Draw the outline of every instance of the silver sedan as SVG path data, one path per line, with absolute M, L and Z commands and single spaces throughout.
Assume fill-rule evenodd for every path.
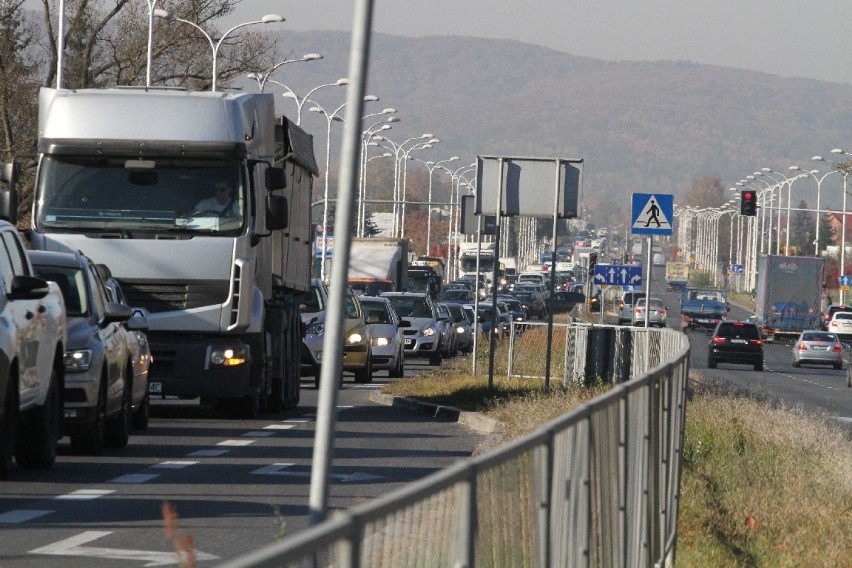
M 804 363 L 832 365 L 834 369 L 838 370 L 842 368 L 844 351 L 841 342 L 836 334 L 822 331 L 803 331 L 794 344 L 792 350 L 792 367 L 799 367 Z
M 386 298 L 378 297 L 360 296 L 360 300 L 363 307 L 367 324 L 370 330 L 372 349 L 372 362 L 373 368 L 379 370 L 386 369 L 389 373 L 389 377 L 400 378 L 404 376 L 404 340 L 402 328 L 408 325 L 402 323 L 392 305 Z

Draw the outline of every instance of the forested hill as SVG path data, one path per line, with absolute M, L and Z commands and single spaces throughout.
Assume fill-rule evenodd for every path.
M 585 203 L 600 221 L 622 222 L 629 213 L 629 196 L 633 191 L 683 194 L 697 176 L 718 175 L 726 187 L 764 166 L 782 171 L 792 164 L 806 165 L 814 154 L 830 155 L 830 149 L 852 145 L 852 86 L 679 61 L 613 62 L 572 55 L 516 41 L 447 36 L 412 38 L 374 34 L 367 92 L 382 99 L 367 106 L 368 113 L 394 106 L 401 120 L 388 135 L 397 142 L 422 133 L 432 133 L 442 141 L 426 159 L 443 159 L 454 154 L 472 162 L 476 155 L 539 156 L 585 159 Z M 350 35 L 342 31 L 281 32 L 282 54 L 294 59 L 313 51 L 325 55 L 321 61 L 285 65 L 272 76 L 302 95 L 313 86 L 329 83 L 348 74 Z M 319 115 L 303 112 L 303 125 L 324 142 L 326 123 Z M 313 97 L 330 111 L 343 101 L 343 94 L 329 87 Z M 296 105 L 282 98 L 278 108 L 291 113 Z

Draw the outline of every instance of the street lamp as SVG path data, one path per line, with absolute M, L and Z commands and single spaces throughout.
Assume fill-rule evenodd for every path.
M 291 98 L 297 103 L 297 109 L 296 124 L 300 126 L 302 109 L 304 105 L 309 99 L 312 94 L 318 90 L 323 88 L 335 86 L 344 86 L 348 84 L 348 78 L 341 78 L 333 83 L 323 84 L 315 87 L 309 91 L 305 96 L 301 98 L 288 86 L 275 80 L 269 79 L 267 77 L 267 81 L 285 89 L 285 92 L 281 95 L 287 98 Z
M 821 183 L 827 176 L 838 172 L 835 170 L 830 171 L 820 177 L 815 176 L 819 173 L 819 170 L 803 170 L 798 166 L 789 166 L 790 170 L 802 171 L 803 174 L 810 175 L 817 183 L 816 212 L 815 235 L 814 243 L 815 247 L 815 256 L 819 256 L 819 227 L 821 208 Z M 821 156 L 814 156 L 811 160 L 822 160 Z
M 841 231 L 840 272 L 841 276 L 845 276 L 846 239 L 847 209 L 847 177 L 850 169 L 849 162 L 843 163 L 834 162 L 830 160 L 826 160 L 821 156 L 814 156 L 812 160 L 819 161 L 826 161 L 832 163 L 833 170 L 841 174 L 843 178 L 842 213 L 841 222 Z M 840 304 L 845 303 L 845 293 L 841 287 L 840 294 Z M 840 149 L 834 149 L 830 152 L 837 154 L 843 154 L 850 155 Z
M 148 33 L 147 44 L 146 87 L 150 87 L 151 85 L 153 50 L 153 34 L 155 11 L 156 4 L 158 0 L 146 0 L 148 7 Z M 60 17 L 64 19 L 64 14 Z
M 434 161 L 424 161 L 413 157 L 413 159 L 426 165 L 429 172 L 428 197 L 427 227 L 426 256 L 431 255 L 431 227 L 432 205 L 433 171 L 442 164 L 458 160 L 459 156 L 453 156 L 447 159 L 436 162 Z
M 367 164 L 368 160 L 367 155 L 368 146 L 373 145 L 378 146 L 378 142 L 369 142 L 370 137 L 374 134 L 380 131 L 385 131 L 392 128 L 391 124 L 402 120 L 396 116 L 389 116 L 388 118 L 375 122 L 361 132 L 361 136 L 359 194 L 357 224 L 357 230 L 356 235 L 360 237 L 364 236 L 363 232 L 366 215 L 366 188 Z M 396 109 L 392 108 L 386 108 L 380 112 L 368 114 L 363 117 L 362 121 L 368 118 L 383 115 L 396 114 Z
M 274 65 L 268 70 L 264 72 L 257 71 L 248 74 L 246 78 L 255 79 L 258 84 L 259 92 L 264 92 L 265 85 L 271 74 L 280 67 L 286 64 L 313 61 L 323 59 L 323 55 L 316 53 L 308 53 L 297 59 L 286 59 Z
M 311 101 L 315 106 L 311 107 L 309 111 L 323 114 L 327 121 L 327 133 L 326 156 L 324 179 L 324 199 L 322 226 L 322 237 L 321 258 L 320 275 L 322 280 L 325 281 L 326 254 L 328 221 L 329 168 L 330 164 L 330 139 L 332 122 L 343 122 L 343 118 L 338 113 L 348 104 L 345 102 L 340 105 L 333 111 L 329 112 L 313 101 Z M 372 95 L 367 95 L 362 99 L 366 102 L 378 101 L 379 97 Z M 310 99 L 304 98 L 303 103 Z
M 454 203 L 453 197 L 455 193 L 456 198 L 455 202 L 456 208 L 455 220 L 457 221 L 460 214 L 460 195 L 459 197 L 461 176 L 476 169 L 476 163 L 474 163 L 451 170 L 442 165 L 438 167 L 451 175 L 450 199 L 450 212 L 447 241 L 448 245 L 447 256 L 447 269 L 448 281 L 455 276 L 454 255 L 454 245 L 453 241 L 454 223 L 453 207 Z M 456 223 L 456 241 L 458 238 L 458 221 Z
M 265 15 L 259 20 L 252 21 L 239 24 L 229 29 L 215 42 L 207 32 L 199 25 L 191 21 L 176 17 L 169 11 L 161 9 L 157 9 L 153 11 L 155 16 L 171 21 L 176 21 L 188 24 L 200 31 L 208 41 L 212 50 L 212 84 L 211 91 L 215 93 L 217 84 L 217 63 L 218 51 L 224 39 L 234 31 L 238 29 L 246 26 L 258 24 L 279 23 L 285 21 L 284 17 L 274 14 Z

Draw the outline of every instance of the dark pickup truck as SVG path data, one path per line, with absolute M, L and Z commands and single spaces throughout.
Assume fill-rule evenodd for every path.
M 683 319 L 683 332 L 692 329 L 701 329 L 712 330 L 727 314 L 729 310 L 727 302 L 727 291 L 718 288 L 688 287 L 683 290 L 681 301 L 681 311 Z

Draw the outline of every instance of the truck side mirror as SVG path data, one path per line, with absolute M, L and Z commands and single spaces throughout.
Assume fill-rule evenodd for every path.
M 274 167 L 268 167 L 265 171 L 265 182 L 267 190 L 272 191 L 286 188 L 286 177 L 284 168 Z
M 19 167 L 17 163 L 13 162 L 0 164 L 0 181 L 4 181 L 8 184 L 8 188 L 4 190 L 0 190 L 0 218 L 4 219 L 15 225 L 17 221 L 17 200 L 16 183 Z
M 270 231 L 288 228 L 288 202 L 286 197 L 274 195 L 268 195 L 266 199 L 266 228 Z

